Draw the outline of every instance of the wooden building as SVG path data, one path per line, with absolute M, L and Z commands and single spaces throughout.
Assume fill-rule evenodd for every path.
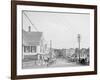
M 43 33 L 41 32 L 39 32 L 35 31 L 37 32 L 33 31 L 29 31 L 31 30 L 27 31 L 23 30 L 23 36 L 22 34 L 23 42 L 22 41 L 23 45 L 22 43 L 23 51 L 23 59 L 27 58 L 34 59 L 34 58 L 37 54 L 39 59 L 39 55 L 44 53 L 45 50 L 44 43 Z

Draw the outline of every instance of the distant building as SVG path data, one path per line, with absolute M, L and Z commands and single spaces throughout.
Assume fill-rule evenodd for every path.
M 89 55 L 89 47 L 88 49 L 82 48 L 81 51 L 80 57 L 81 59 L 85 59 L 87 63 L 88 62 L 89 63 L 90 56 Z
M 65 57 L 66 59 L 67 53 L 66 55 L 67 49 L 62 49 L 62 53 L 63 57 Z
M 84 59 L 85 60 L 87 61 L 85 62 L 89 62 L 89 47 L 88 49 L 84 48 L 80 49 L 80 52 L 78 48 L 75 49 L 75 54 L 72 55 L 73 60 L 79 60 L 79 54 L 80 56 L 80 60 Z
M 70 57 L 74 54 L 75 54 L 75 49 L 73 48 L 69 48 L 71 49 L 67 49 L 66 54 L 69 58 Z

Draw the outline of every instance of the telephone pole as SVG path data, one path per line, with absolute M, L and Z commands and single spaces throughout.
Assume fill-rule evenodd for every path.
M 79 33 L 77 39 L 78 37 L 78 46 L 79 52 L 78 50 L 79 54 L 79 62 L 80 60 L 80 38 L 81 38 Z
M 52 49 L 52 40 L 50 40 L 50 49 Z
M 50 40 L 50 55 L 52 59 L 52 40 Z

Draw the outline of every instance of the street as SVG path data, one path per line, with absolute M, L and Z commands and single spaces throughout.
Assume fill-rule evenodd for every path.
M 37 68 L 41 68 L 54 67 L 66 67 L 70 66 L 71 67 L 80 66 L 82 65 L 75 63 L 77 62 L 69 62 L 67 59 L 63 58 L 57 58 L 53 63 L 46 65 L 41 65 L 39 64 L 43 62 L 39 61 L 40 62 L 33 61 L 23 62 L 23 68 L 26 69 Z
M 57 58 L 55 62 L 52 64 L 48 66 L 53 67 L 63 67 L 74 66 L 72 67 L 76 66 L 80 66 L 80 64 L 78 64 L 75 62 L 70 62 L 64 58 Z

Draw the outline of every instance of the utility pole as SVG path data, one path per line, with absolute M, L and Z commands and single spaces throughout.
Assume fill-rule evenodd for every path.
M 52 40 L 50 40 L 50 50 L 52 50 Z
M 79 33 L 77 39 L 78 37 L 78 44 L 79 52 L 78 50 L 79 54 L 79 62 L 80 60 L 80 35 Z
M 50 55 L 52 59 L 52 40 L 50 40 Z

